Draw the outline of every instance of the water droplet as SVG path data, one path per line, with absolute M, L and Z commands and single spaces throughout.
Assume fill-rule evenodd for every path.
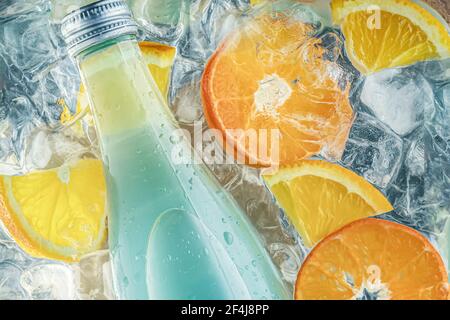
M 230 245 L 233 243 L 234 239 L 233 240 L 233 235 L 229 232 L 225 232 L 224 235 L 224 239 L 227 244 Z
M 128 287 L 129 283 L 129 281 L 128 277 L 124 277 L 123 279 L 123 283 L 124 287 Z
M 171 135 L 169 139 L 172 144 L 176 144 L 180 141 L 180 137 L 173 135 Z

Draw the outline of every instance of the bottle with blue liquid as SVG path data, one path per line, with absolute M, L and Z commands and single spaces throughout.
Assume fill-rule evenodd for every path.
M 172 158 L 172 150 L 176 144 L 186 154 L 192 154 L 192 148 L 186 140 L 173 138 L 179 128 L 170 110 L 166 104 L 144 62 L 135 37 L 137 28 L 124 1 L 104 0 L 86 5 L 70 13 L 63 21 L 62 29 L 71 55 L 76 58 L 92 107 L 98 133 L 107 180 L 109 211 L 109 242 L 113 265 L 114 284 L 119 299 L 288 299 L 289 295 L 260 238 L 241 209 L 232 198 L 219 184 L 205 165 L 196 163 L 179 163 Z

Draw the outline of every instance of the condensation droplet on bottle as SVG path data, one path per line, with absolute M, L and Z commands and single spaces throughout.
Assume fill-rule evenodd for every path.
M 128 277 L 124 277 L 123 279 L 123 283 L 124 287 L 128 287 L 129 283 Z
M 169 139 L 172 144 L 177 144 L 179 141 L 179 137 L 175 136 L 176 135 L 171 135 Z
M 224 238 L 225 242 L 229 245 L 232 245 L 233 241 L 234 241 L 233 236 L 230 232 L 224 232 Z

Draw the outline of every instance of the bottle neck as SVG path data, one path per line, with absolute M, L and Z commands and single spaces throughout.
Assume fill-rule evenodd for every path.
M 123 35 L 112 39 L 100 42 L 92 46 L 91 46 L 80 53 L 75 57 L 78 64 L 80 64 L 83 60 L 92 55 L 102 51 L 103 50 L 122 42 L 127 41 L 135 41 L 137 36 L 133 35 Z
M 89 99 L 100 138 L 108 136 L 128 134 L 132 131 L 140 130 L 144 128 L 153 127 L 155 131 L 168 130 L 175 127 L 173 116 L 166 104 L 159 89 L 150 73 L 147 65 L 144 60 L 138 44 L 134 37 L 125 37 L 102 43 L 85 51 L 79 58 L 79 67 L 85 89 Z
M 126 36 L 101 43 L 84 51 L 78 58 L 78 64 L 95 119 L 96 124 L 100 137 L 123 134 L 132 130 L 148 127 L 150 123 L 156 119 L 162 119 L 157 115 L 167 108 L 143 58 L 137 42 L 133 37 Z

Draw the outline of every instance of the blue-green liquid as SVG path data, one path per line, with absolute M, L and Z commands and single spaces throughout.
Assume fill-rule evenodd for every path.
M 120 285 L 121 297 L 144 299 L 280 299 L 287 298 L 281 281 L 257 235 L 238 206 L 201 165 L 172 164 L 165 150 L 150 129 L 140 129 L 125 135 L 105 139 L 104 148 L 108 153 L 106 166 L 110 208 L 110 242 L 115 270 Z

